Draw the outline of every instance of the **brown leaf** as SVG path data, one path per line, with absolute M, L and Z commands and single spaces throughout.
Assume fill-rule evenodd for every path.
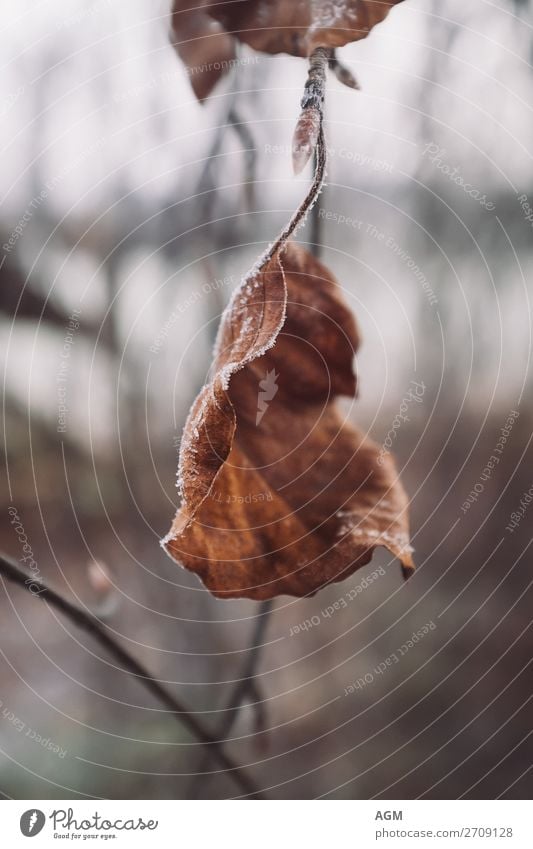
M 375 547 L 383 545 L 399 558 L 406 577 L 413 569 L 408 532 L 407 498 L 395 472 L 393 461 L 345 419 L 335 402 L 339 395 L 355 396 L 357 385 L 352 363 L 360 341 L 355 322 L 330 271 L 291 239 L 319 195 L 325 173 L 326 159 L 321 113 L 325 54 L 319 47 L 313 54 L 302 110 L 318 109 L 316 172 L 310 191 L 280 236 L 238 287 L 222 317 L 211 378 L 196 399 L 186 423 L 180 451 L 178 476 L 182 502 L 168 536 L 161 542 L 171 557 L 198 575 L 213 594 L 221 598 L 242 597 L 260 600 L 284 594 L 310 596 L 327 584 L 344 579 L 370 560 Z
M 335 403 L 337 395 L 355 396 L 356 381 L 352 366 L 359 339 L 355 323 L 330 272 L 299 245 L 282 238 L 238 288 L 222 319 L 213 376 L 193 406 L 184 431 L 179 463 L 182 503 L 172 527 L 163 543 L 170 556 L 198 575 L 213 594 L 221 598 L 242 597 L 260 600 L 283 594 L 309 596 L 330 582 L 342 580 L 370 561 L 375 546 L 383 545 L 399 558 L 406 576 L 413 568 L 408 535 L 407 499 L 388 454 L 380 460 L 377 447 L 347 421 Z
M 236 46 L 234 38 L 225 32 L 222 26 L 213 19 L 205 10 L 207 3 L 200 0 L 174 0 L 171 19 L 172 41 L 185 66 L 194 92 L 198 100 L 202 101 L 209 95 L 216 84 L 225 74 L 236 60 Z
M 216 84 L 235 62 L 237 40 L 259 51 L 272 54 L 283 53 L 304 57 L 310 56 L 318 47 L 328 48 L 332 58 L 331 67 L 341 82 L 354 88 L 358 86 L 350 72 L 338 63 L 332 52 L 335 48 L 366 37 L 372 28 L 387 16 L 391 8 L 403 0 L 193 0 L 174 0 L 172 11 L 172 40 L 188 71 L 193 88 L 200 101 L 209 95 Z
M 232 33 L 241 41 L 260 51 L 274 54 L 282 52 L 303 57 L 309 56 L 317 47 L 335 48 L 366 37 L 372 28 L 386 17 L 392 7 L 403 0 L 212 0 L 205 5 L 210 14 L 220 22 L 228 33 Z

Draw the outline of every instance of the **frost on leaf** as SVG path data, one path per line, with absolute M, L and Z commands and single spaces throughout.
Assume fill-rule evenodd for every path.
M 284 53 L 307 58 L 319 47 L 334 49 L 366 37 L 373 27 L 385 19 L 392 7 L 403 0 L 197 0 L 193 3 L 182 0 L 174 0 L 172 20 L 173 37 L 181 58 L 188 67 L 192 85 L 199 99 L 205 98 L 222 75 L 227 71 L 235 57 L 235 44 L 237 40 L 259 51 L 272 54 Z M 356 83 L 346 69 L 336 63 L 332 53 L 333 69 L 341 81 L 355 88 Z
M 329 583 L 342 580 L 369 561 L 376 546 L 385 546 L 400 560 L 405 576 L 413 569 L 408 533 L 407 499 L 389 456 L 380 462 L 378 447 L 348 422 L 336 405 L 336 397 L 357 394 L 352 360 L 360 342 L 355 322 L 329 269 L 291 240 L 280 245 L 242 282 L 222 318 L 212 379 L 199 395 L 186 423 L 179 464 L 183 500 L 164 546 L 175 560 L 197 574 L 215 597 L 265 599 L 282 594 L 310 596 Z M 258 422 L 258 403 L 275 374 L 276 386 Z
M 322 107 L 328 51 L 320 46 L 313 48 L 296 135 L 296 166 L 300 168 L 316 144 L 316 169 L 311 189 L 278 238 L 239 285 L 221 319 L 212 373 L 189 413 L 181 443 L 178 474 L 181 503 L 170 531 L 161 544 L 176 561 L 197 574 L 212 593 L 221 598 L 267 599 L 282 594 L 308 597 L 331 582 L 340 581 L 371 560 L 375 547 L 384 546 L 398 558 L 406 577 L 413 569 L 408 529 L 408 501 L 391 459 L 341 414 L 336 398 L 357 395 L 353 361 L 360 342 L 356 323 L 330 271 L 291 239 L 320 194 L 326 165 Z M 370 3 L 316 2 L 312 8 L 365 9 L 368 21 Z M 280 3 L 260 4 L 247 0 L 233 0 L 235 9 L 262 8 L 268 26 L 268 16 Z M 391 4 L 379 3 L 381 18 Z M 291 3 L 282 7 L 290 15 Z
M 403 0 L 213 0 L 207 3 L 208 12 L 223 25 L 226 31 L 257 50 L 268 53 L 286 53 L 307 58 L 317 47 L 335 48 L 366 37 L 374 26 L 384 20 L 392 7 Z

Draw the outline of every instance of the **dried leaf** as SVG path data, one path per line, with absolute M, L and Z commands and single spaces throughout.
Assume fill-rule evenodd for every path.
M 330 271 L 290 238 L 318 196 L 325 169 L 324 141 L 320 125 L 316 176 L 309 194 L 272 247 L 242 282 L 224 313 L 219 332 L 212 377 L 198 397 L 188 417 L 181 446 L 178 472 L 182 501 L 171 530 L 161 544 L 175 560 L 197 574 L 212 593 L 220 598 L 243 597 L 262 600 L 283 594 L 310 596 L 329 583 L 344 579 L 370 560 L 375 547 L 383 545 L 399 558 L 406 576 L 413 568 L 408 533 L 407 499 L 388 454 L 381 457 L 375 445 L 344 419 L 335 401 L 339 395 L 354 396 L 357 389 L 352 360 L 360 342 L 355 322 Z
M 366 37 L 372 28 L 386 17 L 392 7 L 403 0 L 289 0 L 218 0 L 212 0 L 205 5 L 209 13 L 221 23 L 227 32 L 233 34 L 241 41 L 260 51 L 274 54 L 282 52 L 303 57 L 309 56 L 317 47 L 338 47 Z
M 180 56 L 187 68 L 194 91 L 200 100 L 205 99 L 219 80 L 235 62 L 237 40 L 259 51 L 272 54 L 285 53 L 308 58 L 318 47 L 328 48 L 332 57 L 331 68 L 341 82 L 357 89 L 357 84 L 351 73 L 338 63 L 333 53 L 334 48 L 365 38 L 372 28 L 387 16 L 391 8 L 403 0 L 197 0 L 194 4 L 187 0 L 174 0 L 172 14 L 172 38 Z
M 174 0 L 171 23 L 172 41 L 186 68 L 194 92 L 199 101 L 203 101 L 236 60 L 236 46 L 234 38 L 224 31 L 223 27 L 207 14 L 205 8 L 207 4 L 196 0 L 196 7 L 188 0 Z
M 357 385 L 352 363 L 360 341 L 354 320 L 330 271 L 291 239 L 319 195 L 325 173 L 326 157 L 322 123 L 325 69 L 332 53 L 320 47 L 313 49 L 296 137 L 308 154 L 316 143 L 316 171 L 310 191 L 274 244 L 240 284 L 223 315 L 219 331 L 212 376 L 195 401 L 186 423 L 180 450 L 178 482 L 183 500 L 163 546 L 176 561 L 197 574 L 215 596 L 266 599 L 282 594 L 309 596 L 331 582 L 342 580 L 369 561 L 376 546 L 384 546 L 400 559 L 405 577 L 413 570 L 408 531 L 408 502 L 389 455 L 382 455 L 371 441 L 344 419 L 335 401 L 339 395 L 355 396 Z
M 408 537 L 407 500 L 389 458 L 380 466 L 378 448 L 344 420 L 334 401 L 338 395 L 355 395 L 355 377 L 351 366 L 359 341 L 355 323 L 330 272 L 304 249 L 289 241 L 243 282 L 223 318 L 213 379 L 202 391 L 187 422 L 180 459 L 183 502 L 164 545 L 173 558 L 199 575 L 209 591 L 221 598 L 240 597 L 264 599 L 281 594 L 308 596 L 331 582 L 344 579 L 370 560 L 376 546 L 383 545 L 399 558 L 406 574 L 413 568 Z M 260 397 L 274 374 L 278 391 Z

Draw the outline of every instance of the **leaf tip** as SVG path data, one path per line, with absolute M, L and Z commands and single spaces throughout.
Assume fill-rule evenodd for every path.
M 408 558 L 404 558 L 401 563 L 402 575 L 405 582 L 410 578 L 411 578 L 415 571 L 415 566 L 413 561 L 410 555 Z

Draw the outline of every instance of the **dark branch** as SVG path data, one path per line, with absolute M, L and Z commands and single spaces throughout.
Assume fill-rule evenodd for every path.
M 46 323 L 65 332 L 70 319 L 69 314 L 53 303 L 51 299 L 46 297 L 33 287 L 24 277 L 17 266 L 13 262 L 0 264 L 0 314 L 7 316 L 11 320 L 32 320 Z M 98 325 L 79 319 L 78 332 L 92 341 L 96 338 L 98 331 Z M 107 340 L 103 339 L 104 348 L 108 349 Z
M 239 139 L 243 145 L 244 159 L 244 196 L 246 208 L 248 212 L 252 211 L 254 207 L 254 197 L 255 177 L 256 155 L 255 142 L 249 126 L 240 115 L 234 105 L 229 112 L 228 119 Z
M 248 694 L 252 691 L 256 683 L 255 678 L 265 632 L 268 625 L 268 620 L 273 604 L 272 600 L 261 602 L 260 608 L 256 616 L 254 629 L 250 646 L 239 681 L 229 699 L 224 720 L 219 730 L 225 738 L 230 731 L 237 717 L 238 710 Z
M 261 602 L 256 618 L 250 644 L 239 679 L 236 683 L 225 708 L 223 717 L 217 732 L 217 736 L 224 740 L 229 735 L 238 716 L 240 708 L 249 694 L 255 699 L 254 707 L 256 711 L 256 733 L 264 732 L 265 720 L 261 697 L 256 677 L 257 669 L 264 637 L 273 605 L 273 600 Z M 209 765 L 209 752 L 206 752 L 198 768 L 198 773 L 191 783 L 189 798 L 196 799 L 201 782 L 206 779 L 206 771 Z
M 200 743 L 206 746 L 212 755 L 223 769 L 228 772 L 244 793 L 252 798 L 264 798 L 246 772 L 225 753 L 221 739 L 211 733 L 179 700 L 174 697 L 127 651 L 109 635 L 104 625 L 92 614 L 76 606 L 41 581 L 35 579 L 22 570 L 12 561 L 4 555 L 0 555 L 0 574 L 10 581 L 27 590 L 33 596 L 56 608 L 64 614 L 77 626 L 90 634 L 105 648 L 165 706 L 179 722 L 183 724 Z

